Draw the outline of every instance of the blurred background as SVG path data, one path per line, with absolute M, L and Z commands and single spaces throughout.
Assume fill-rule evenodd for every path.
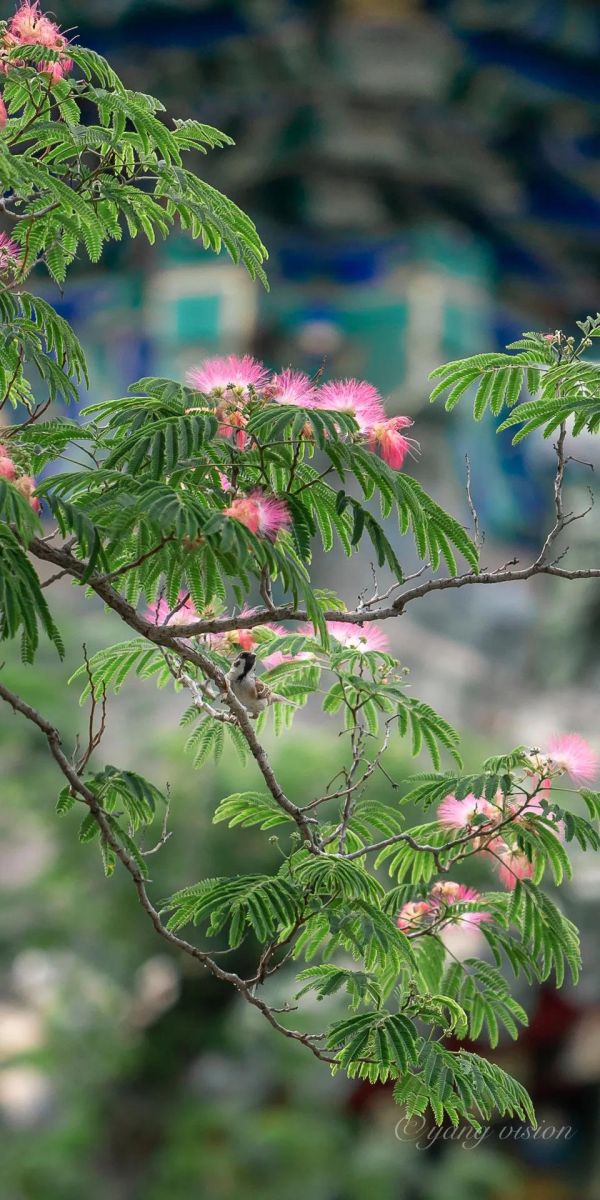
M 110 59 L 129 87 L 158 95 L 175 116 L 192 116 L 229 132 L 238 145 L 198 161 L 199 172 L 250 212 L 270 250 L 270 293 L 176 233 L 160 247 L 125 243 L 110 250 L 100 269 L 75 271 L 64 297 L 47 287 L 48 298 L 73 322 L 90 358 L 93 400 L 117 397 L 140 375 L 181 375 L 206 354 L 249 350 L 271 366 L 366 378 L 387 396 L 389 412 L 413 416 L 423 454 L 408 467 L 443 504 L 468 522 L 465 454 L 471 461 L 473 496 L 485 536 L 483 563 L 530 562 L 552 520 L 552 447 L 536 438 L 516 449 L 487 422 L 474 426 L 466 400 L 450 417 L 428 403 L 427 373 L 443 360 L 501 347 L 524 330 L 567 329 L 598 307 L 599 217 L 598 127 L 600 8 L 591 0 L 233 0 L 229 3 L 88 0 L 85 6 L 54 0 L 56 19 Z M 334 1079 L 301 1048 L 285 1042 L 223 987 L 162 950 L 121 873 L 105 882 L 95 847 L 77 843 L 77 816 L 54 817 L 59 778 L 34 730 L 2 714 L 3 802 L 0 817 L 0 1071 L 1 1187 L 2 1200 L 255 1200 L 362 1200 L 375 1192 L 381 1200 L 566 1200 L 599 1197 L 600 967 L 600 864 L 581 860 L 560 900 L 582 929 L 585 968 L 579 989 L 517 991 L 531 1019 L 518 1044 L 502 1043 L 493 1056 L 533 1090 L 543 1135 L 525 1140 L 498 1127 L 478 1146 L 403 1130 L 389 1090 Z M 415 690 L 464 731 L 467 768 L 521 741 L 534 744 L 551 732 L 577 731 L 598 742 L 600 592 L 591 584 L 541 581 L 430 596 L 387 631 Z M 101 761 L 136 767 L 173 796 L 172 838 L 151 863 L 156 897 L 203 876 L 269 868 L 276 854 L 266 835 L 211 826 L 215 802 L 230 791 L 255 785 L 250 770 L 229 761 L 194 772 L 177 722 L 186 702 L 137 682 L 111 702 Z M 69 644 L 66 665 L 47 655 L 35 674 L 10 657 L 4 677 L 64 729 L 87 727 L 76 688 L 63 685 L 83 655 L 124 637 L 120 625 L 61 583 L 52 593 Z M 340 744 L 314 711 L 299 720 L 292 741 L 267 739 L 284 781 L 297 798 L 329 778 Z M 368 559 L 316 563 L 317 580 L 353 603 L 371 573 Z M 569 532 L 572 561 L 594 561 L 594 514 Z M 587 465 L 573 463 L 567 508 L 585 507 L 594 477 Z M 412 770 L 401 744 L 392 749 L 387 768 L 399 781 Z M 598 466 L 598 449 L 580 438 L 575 455 Z M 235 952 L 232 968 L 251 968 L 251 949 Z M 407 572 L 417 566 L 410 548 L 398 547 Z M 487 876 L 476 866 L 468 880 L 485 888 Z

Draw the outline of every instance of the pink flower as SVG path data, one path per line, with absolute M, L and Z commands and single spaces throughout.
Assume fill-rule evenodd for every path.
M 296 654 L 292 654 L 279 651 L 276 651 L 266 656 L 262 661 L 268 670 L 287 662 L 313 659 L 314 655 L 310 652 L 306 651 L 301 651 Z M 278 637 L 286 635 L 287 631 L 281 626 L 271 623 L 263 627 L 268 629 Z
M 273 376 L 264 393 L 271 399 L 279 403 L 307 408 L 315 407 L 317 400 L 317 392 L 308 375 L 302 372 L 287 369 Z
M 67 57 L 61 57 L 61 60 L 45 61 L 41 62 L 38 67 L 39 71 L 49 75 L 54 83 L 58 82 L 66 74 L 72 70 L 73 66 L 73 60 Z
M 219 471 L 218 473 L 219 481 L 221 487 L 223 491 L 231 491 L 231 483 L 229 479 L 223 472 Z
M 598 755 L 587 741 L 578 734 L 555 735 L 548 740 L 545 749 L 550 768 L 554 767 L 570 775 L 575 782 L 580 784 L 592 782 L 598 773 L 599 762 Z
M 382 400 L 377 389 L 367 382 L 354 379 L 330 381 L 318 390 L 318 407 L 340 411 L 347 411 L 354 415 L 362 433 L 368 433 L 375 423 L 385 421 L 385 412 Z
M 464 902 L 477 902 L 480 898 L 480 894 L 474 889 L 468 886 L 450 881 L 443 881 L 435 884 L 431 890 L 430 899 L 433 906 L 442 910 L 438 915 L 443 915 L 444 906 L 449 906 Z M 484 910 L 453 914 L 450 918 L 450 923 L 458 925 L 476 927 L 484 921 L 491 919 L 491 914 Z
M 267 373 L 265 367 L 250 355 L 237 356 L 231 355 L 206 359 L 201 366 L 188 371 L 187 379 L 191 386 L 205 394 L 215 393 L 220 394 L 230 389 L 246 396 L 253 390 L 259 390 L 266 381 Z
M 0 477 L 8 480 L 12 482 L 16 479 L 17 473 L 16 467 L 12 460 L 8 455 L 4 447 L 0 447 Z
M 232 437 L 239 449 L 244 449 L 248 440 L 244 431 L 247 420 L 246 416 L 234 406 L 220 404 L 217 409 L 217 415 L 220 419 L 220 423 L 218 429 L 218 435 L 226 437 Z
M 455 829 L 463 829 L 472 825 L 476 817 L 483 814 L 487 819 L 488 824 L 496 823 L 501 815 L 500 810 L 495 808 L 491 803 L 482 798 L 477 798 L 472 794 L 468 794 L 463 800 L 458 800 L 455 796 L 450 794 L 441 803 L 438 809 L 438 819 L 440 823 Z M 485 829 L 485 825 L 477 824 L 478 829 Z
M 49 74 L 54 83 L 73 68 L 73 61 L 64 54 L 68 42 L 55 22 L 40 12 L 39 2 L 31 3 L 24 0 L 8 23 L 2 41 L 2 48 L 6 50 L 25 45 L 40 45 L 58 53 L 61 58 L 54 60 L 42 61 L 37 64 L 37 70 Z M 11 63 L 3 63 L 3 70 L 10 69 Z
M 314 655 L 306 651 L 302 651 L 294 655 L 280 651 L 276 651 L 262 659 L 264 666 L 268 669 L 272 669 L 286 662 L 314 659 Z
M 8 117 L 7 113 L 6 106 L 2 97 L 0 97 L 0 129 L 3 129 L 6 125 Z
M 230 630 L 218 635 L 218 642 L 219 648 L 226 651 L 235 650 L 243 650 L 248 651 L 252 650 L 256 643 L 256 638 L 253 628 L 241 628 Z M 238 615 L 241 617 L 250 616 L 257 610 L 253 607 L 249 607 L 245 604 Z M 215 645 L 217 641 L 217 636 L 215 636 Z
M 33 511 L 39 514 L 41 510 L 41 504 L 39 499 L 33 495 L 36 486 L 35 481 L 30 475 L 23 475 L 15 481 L 15 486 L 20 493 L 28 500 Z
M 65 44 L 65 39 L 60 33 L 59 27 L 51 20 L 40 12 L 39 3 L 26 3 L 22 3 L 8 23 L 8 30 L 17 40 L 21 44 L 39 44 L 54 50 L 61 50 Z
M 15 242 L 5 233 L 0 233 L 0 271 L 14 271 L 20 263 L 21 251 L 19 245 Z
M 327 621 L 327 628 L 330 635 L 343 646 L 361 652 L 376 651 L 387 652 L 389 648 L 389 641 L 385 632 L 375 624 L 369 623 L 362 625 L 358 625 L 341 621 Z M 302 632 L 313 634 L 312 627 L 305 627 Z
M 247 496 L 235 498 L 232 504 L 223 510 L 225 515 L 237 520 L 252 532 L 258 535 L 274 540 L 281 529 L 287 527 L 290 522 L 290 516 L 285 502 L 276 497 L 269 497 L 258 489 Z
M 414 458 L 418 449 L 418 443 L 414 440 L 403 435 L 400 431 L 414 423 L 409 417 L 398 416 L 374 423 L 368 431 L 368 446 L 374 452 L 379 451 L 384 461 L 393 469 L 401 469 L 407 454 L 411 454 Z
M 499 839 L 489 848 L 494 850 L 495 857 L 495 863 L 498 870 L 499 877 L 503 884 L 510 890 L 514 890 L 517 880 L 531 879 L 534 872 L 534 865 L 529 860 L 525 853 L 517 849 L 513 849 Z
M 535 823 L 532 818 L 541 817 L 552 825 L 553 831 L 559 839 L 564 839 L 564 823 L 556 819 L 555 815 L 548 806 L 549 797 L 546 793 L 550 791 L 552 782 L 549 777 L 541 781 L 540 790 L 537 794 L 529 798 L 523 808 L 523 796 L 511 804 L 510 809 L 515 815 L 515 823 L 527 825 L 535 830 Z M 540 781 L 534 779 L 534 784 Z M 546 802 L 544 808 L 542 802 Z
M 401 909 L 396 920 L 397 927 L 404 932 L 410 931 L 421 927 L 426 916 L 430 916 L 432 911 L 432 907 L 428 901 L 412 901 L 404 904 Z
M 147 620 L 157 625 L 163 625 L 167 624 L 171 626 L 185 625 L 200 618 L 190 597 L 184 600 L 186 592 L 180 592 L 177 604 L 171 609 L 165 598 L 160 598 L 156 603 L 149 606 L 145 614 Z

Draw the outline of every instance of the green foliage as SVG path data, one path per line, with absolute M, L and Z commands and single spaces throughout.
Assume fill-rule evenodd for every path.
M 198 923 L 208 921 L 207 934 L 215 935 L 228 925 L 228 941 L 231 948 L 239 945 L 246 929 L 251 929 L 259 941 L 265 942 L 294 925 L 302 906 L 302 892 L 289 879 L 264 875 L 249 875 L 209 880 L 176 893 L 164 903 L 163 910 L 173 912 L 168 922 L 168 929 L 177 930 L 189 922 Z
M 18 539 L 9 527 L 0 525 L 0 639 L 7 640 L 21 634 L 21 654 L 24 662 L 29 663 L 33 661 L 39 642 L 40 627 L 45 632 L 62 656 L 63 642 L 59 631 L 54 622 L 40 586 L 40 581 Z
M 474 417 L 480 421 L 489 406 L 493 416 L 498 416 L 504 407 L 512 410 L 499 427 L 499 432 L 519 425 L 513 441 L 517 443 L 537 429 L 542 429 L 544 437 L 549 437 L 570 419 L 574 436 L 585 430 L 595 434 L 600 427 L 600 369 L 596 363 L 581 361 L 586 352 L 594 347 L 594 340 L 600 334 L 600 314 L 577 323 L 582 335 L 578 341 L 559 332 L 555 334 L 525 333 L 508 347 L 512 354 L 484 353 L 437 367 L 431 374 L 431 379 L 439 379 L 429 397 L 433 401 L 446 392 L 445 409 L 452 410 L 464 393 L 474 390 Z M 528 398 L 518 403 L 524 391 Z
M 485 1029 L 491 1047 L 498 1045 L 500 1023 L 514 1040 L 519 1036 L 517 1021 L 525 1026 L 528 1022 L 526 1011 L 511 995 L 506 980 L 497 968 L 481 960 L 468 958 L 461 962 L 452 961 L 443 979 L 442 990 L 457 1001 L 468 1016 L 468 1036 L 473 1041 L 477 1040 Z
M 379 1081 L 384 1082 L 406 1072 L 415 1060 L 418 1043 L 418 1037 L 414 1023 L 401 1013 L 392 1014 L 375 1010 L 356 1015 L 332 1025 L 327 1041 L 328 1046 L 338 1052 L 337 1062 L 352 1077 L 356 1076 L 367 1079 L 372 1083 Z
M 235 793 L 222 799 L 219 804 L 213 819 L 215 823 L 227 821 L 229 828 L 237 826 L 247 827 L 257 826 L 262 830 L 266 830 L 288 822 L 292 819 L 283 811 L 278 806 L 272 797 L 256 792 Z
M 443 1039 L 516 1037 L 527 1015 L 511 995 L 506 968 L 532 982 L 579 972 L 578 931 L 539 884 L 559 885 L 571 873 L 569 846 L 600 850 L 600 794 L 581 790 L 587 814 L 557 800 L 551 786 L 563 768 L 521 747 L 487 761 L 477 773 L 463 774 L 458 735 L 445 718 L 407 689 L 406 671 L 386 649 L 372 618 L 398 615 L 407 598 L 401 557 L 406 536 L 429 570 L 447 572 L 432 588 L 474 581 L 479 550 L 459 520 L 447 513 L 409 473 L 389 467 L 376 422 L 367 434 L 357 412 L 286 403 L 273 377 L 261 386 L 226 379 L 206 393 L 176 380 L 143 377 L 122 397 L 89 406 L 78 423 L 51 406 L 78 401 L 78 386 L 88 382 L 85 356 L 71 329 L 48 302 L 23 289 L 34 268 L 43 267 L 61 288 L 76 256 L 98 262 L 106 244 L 127 234 L 153 241 L 178 225 L 210 251 L 226 253 L 263 283 L 266 251 L 250 218 L 187 167 L 188 155 L 231 145 L 231 138 L 195 120 L 171 120 L 154 97 L 128 90 L 101 56 L 73 45 L 74 70 L 55 82 L 43 65 L 55 52 L 32 44 L 4 54 L 0 80 L 9 118 L 0 133 L 0 168 L 15 247 L 0 262 L 0 405 L 14 405 L 16 423 L 3 433 L 0 480 L 0 638 L 20 636 L 23 659 L 31 664 L 43 631 L 62 654 L 61 637 L 45 597 L 47 585 L 33 564 L 46 561 L 112 610 L 135 635 L 98 650 L 72 674 L 90 708 L 87 747 L 61 751 L 59 733 L 4 689 L 5 698 L 44 733 L 67 781 L 57 800 L 59 816 L 84 805 L 79 841 L 97 841 L 107 876 L 122 862 L 157 933 L 231 983 L 277 1027 L 282 1024 L 258 991 L 269 974 L 301 960 L 296 1000 L 314 992 L 330 1020 L 320 1036 L 283 1030 L 353 1078 L 395 1083 L 395 1097 L 408 1111 L 479 1126 L 496 1111 L 535 1120 L 522 1087 L 479 1055 L 446 1048 Z M 154 783 L 124 766 L 88 767 L 104 733 L 107 699 L 134 678 L 185 694 L 181 737 L 197 770 L 235 751 L 252 774 L 248 788 L 221 798 L 212 820 L 267 839 L 261 871 L 206 879 L 175 891 L 164 903 L 166 929 L 149 898 L 147 858 L 167 841 L 168 799 Z M 445 393 L 447 410 L 472 389 L 475 418 L 510 410 L 501 428 L 518 426 L 517 439 L 541 427 L 547 437 L 573 417 L 574 433 L 600 428 L 599 368 L 581 359 L 600 332 L 599 317 L 580 323 L 581 339 L 527 332 L 504 353 L 484 353 L 437 368 L 432 399 Z M 261 741 L 266 725 L 290 738 L 291 725 L 306 704 L 338 737 L 333 779 L 311 781 L 309 794 L 286 796 Z M 384 594 L 364 592 L 352 612 L 332 588 L 313 587 L 312 557 L 341 550 L 346 557 L 365 552 L 386 575 Z M 518 863 L 513 891 L 472 896 L 449 876 L 474 854 Z M 225 954 L 245 943 L 244 954 L 259 953 L 255 974 L 245 980 L 174 935 L 186 925 L 200 926 Z M 413 758 L 426 751 L 434 767 L 400 789 L 381 763 L 392 735 Z M 449 795 L 486 804 L 454 830 L 435 818 L 407 826 L 411 804 L 431 810 Z M 264 712 L 251 704 L 230 667 L 239 651 L 251 648 L 262 663 Z M 455 958 L 451 934 L 480 932 L 486 957 Z M 142 849 L 141 832 L 161 818 L 161 832 L 152 850 Z M 390 794 L 373 799 L 368 782 L 381 771 Z M 32 473 L 45 472 L 34 497 Z M 393 420 L 383 425 L 388 437 L 398 434 Z
M 438 1042 L 429 1042 L 420 1038 L 414 1064 L 410 1063 L 409 1072 L 395 1085 L 394 1096 L 397 1102 L 405 1106 L 408 1117 L 423 1113 L 430 1107 L 437 1125 L 447 1117 L 455 1128 L 464 1119 L 478 1131 L 495 1115 L 518 1116 L 522 1121 L 535 1125 L 535 1117 L 530 1100 L 524 1088 L 499 1067 L 476 1054 L 465 1051 L 450 1051 Z

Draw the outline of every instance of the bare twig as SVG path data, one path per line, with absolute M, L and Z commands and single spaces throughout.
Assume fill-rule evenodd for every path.
M 83 643 L 83 653 L 85 668 L 89 686 L 91 701 L 88 728 L 88 740 L 86 748 L 83 754 L 76 763 L 75 768 L 80 775 L 87 765 L 94 751 L 100 744 L 106 728 L 106 686 L 102 684 L 100 725 L 96 731 L 94 729 L 95 719 L 98 703 L 98 698 L 85 643 Z
M 173 540 L 174 535 L 170 534 L 164 536 L 157 545 L 141 554 L 135 559 L 123 565 L 102 577 L 106 581 L 111 581 L 132 570 L 161 551 L 166 544 Z
M 471 465 L 469 455 L 465 454 L 466 472 L 466 490 L 467 500 L 472 519 L 474 535 L 474 541 L 478 551 L 482 548 L 485 539 L 485 535 L 481 533 L 478 515 L 472 496 L 471 487 Z
M 165 845 L 172 835 L 172 831 L 168 831 L 168 823 L 170 811 L 171 796 L 168 782 L 166 788 L 166 799 L 160 838 L 152 848 L 144 850 L 140 848 L 140 852 L 144 858 L 155 854 Z
M 74 792 L 83 800 L 99 827 L 103 840 L 112 850 L 132 879 L 141 905 L 159 936 L 171 946 L 197 961 L 221 981 L 231 984 L 248 1003 L 257 1008 L 272 1026 L 283 1035 L 304 1045 L 318 1058 L 331 1062 L 336 1060 L 322 1052 L 316 1043 L 322 1040 L 324 1035 L 310 1034 L 288 1029 L 278 1021 L 271 1007 L 263 1000 L 253 994 L 250 986 L 237 974 L 223 968 L 209 955 L 168 929 L 162 921 L 148 894 L 145 881 L 138 865 L 130 853 L 121 844 L 114 832 L 112 826 L 93 791 L 82 781 L 76 769 L 62 750 L 61 739 L 57 729 L 30 705 L 0 683 L 0 698 L 37 727 L 46 738 L 52 756 Z

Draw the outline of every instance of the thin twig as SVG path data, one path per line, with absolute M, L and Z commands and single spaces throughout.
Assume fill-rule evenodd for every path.
M 474 536 L 474 541 L 478 551 L 482 548 L 485 539 L 480 530 L 479 520 L 477 510 L 472 497 L 471 486 L 471 465 L 469 455 L 465 453 L 466 473 L 466 490 L 467 500 L 473 524 Z
M 336 1060 L 327 1055 L 316 1045 L 325 1036 L 320 1034 L 309 1034 L 287 1028 L 278 1021 L 272 1009 L 265 1001 L 254 995 L 246 982 L 234 972 L 225 970 L 208 955 L 167 928 L 163 923 L 147 892 L 146 883 L 138 865 L 128 850 L 123 847 L 113 831 L 113 827 L 93 791 L 82 781 L 73 765 L 62 750 L 61 739 L 57 729 L 30 705 L 0 683 L 0 697 L 14 709 L 37 727 L 45 736 L 52 756 L 73 790 L 84 802 L 98 825 L 103 839 L 112 850 L 132 879 L 141 905 L 159 936 L 173 947 L 197 961 L 211 972 L 218 980 L 231 984 L 248 1003 L 257 1008 L 272 1026 L 284 1036 L 304 1044 L 316 1057 L 331 1063 Z

